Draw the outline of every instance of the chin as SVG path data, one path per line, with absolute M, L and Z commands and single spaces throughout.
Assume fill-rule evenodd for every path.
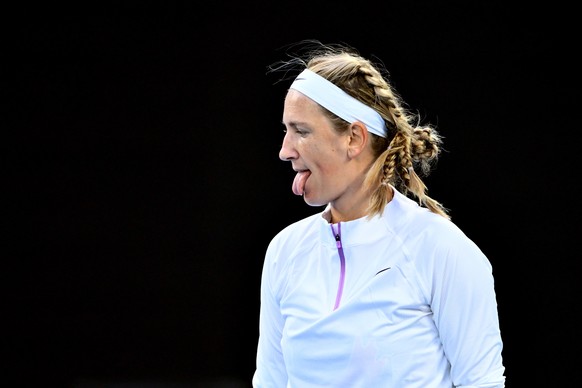
M 317 198 L 311 198 L 309 195 L 305 194 L 303 196 L 304 202 L 310 206 L 311 206 L 315 207 L 327 205 L 328 202 Z

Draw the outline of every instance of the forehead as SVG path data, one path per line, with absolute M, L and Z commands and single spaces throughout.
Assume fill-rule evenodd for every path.
M 285 98 L 283 116 L 283 121 L 284 123 L 296 121 L 304 121 L 317 118 L 324 115 L 323 112 L 318 104 L 298 91 L 290 88 Z

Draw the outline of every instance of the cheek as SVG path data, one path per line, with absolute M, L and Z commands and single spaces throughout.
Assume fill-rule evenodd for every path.
M 342 173 L 342 169 L 340 167 L 337 163 L 333 163 L 330 159 L 329 161 L 322 161 L 322 163 L 318 166 L 320 170 L 324 175 L 326 177 L 331 179 L 335 179 L 337 177 L 341 177 Z
M 338 151 L 332 148 L 324 149 L 318 148 L 320 149 L 314 149 L 314 155 L 317 155 L 317 159 L 315 160 L 315 164 L 320 171 L 325 174 L 329 176 L 336 174 L 341 171 L 342 165 L 342 160 Z

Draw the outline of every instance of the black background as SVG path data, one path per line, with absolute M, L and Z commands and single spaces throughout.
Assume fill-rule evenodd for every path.
M 186 386 L 207 387 L 248 387 L 252 378 L 258 328 L 260 270 L 267 243 L 282 227 L 315 211 L 291 193 L 292 170 L 277 158 L 283 129 L 280 123 L 286 84 L 275 84 L 276 76 L 266 74 L 268 65 L 285 57 L 285 46 L 306 39 L 353 45 L 365 56 L 382 60 L 396 89 L 425 122 L 434 123 L 444 137 L 445 151 L 428 180 L 429 194 L 449 207 L 454 221 L 482 248 L 492 262 L 496 281 L 508 387 L 559 386 L 576 381 L 581 360 L 577 315 L 580 277 L 577 269 L 579 229 L 578 171 L 575 158 L 579 149 L 580 113 L 575 52 L 579 50 L 574 12 L 557 3 L 540 7 L 498 2 L 254 2 L 190 2 L 140 3 L 24 4 L 6 14 L 5 77 L 9 111 L 4 129 L 17 140 L 6 144 L 7 192 L 14 195 L 4 205 L 11 215 L 5 228 L 7 300 L 5 342 L 7 386 L 40 387 Z

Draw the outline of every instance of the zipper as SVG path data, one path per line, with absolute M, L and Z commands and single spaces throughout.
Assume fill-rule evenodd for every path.
M 343 248 L 341 241 L 341 222 L 336 225 L 338 226 L 337 233 L 336 232 L 333 224 L 330 224 L 333 235 L 336 241 L 336 245 L 340 258 L 340 274 L 338 288 L 336 296 L 335 304 L 333 310 L 335 310 L 339 307 L 343 292 L 344 285 L 345 279 L 345 258 Z

